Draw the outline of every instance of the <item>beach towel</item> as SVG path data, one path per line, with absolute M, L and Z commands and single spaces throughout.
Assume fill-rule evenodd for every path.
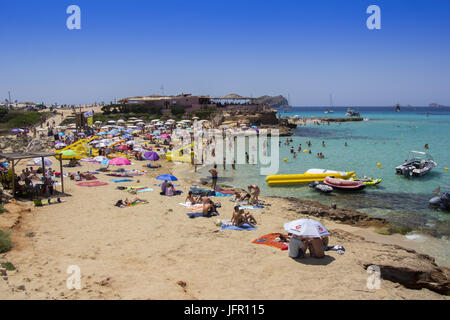
M 232 225 L 222 224 L 221 229 L 222 230 L 235 230 L 240 231 L 245 230 L 249 231 L 253 230 L 257 230 L 257 228 L 252 227 L 246 223 L 239 227 Z
M 120 177 L 133 177 L 133 175 L 129 174 L 124 174 L 110 173 L 111 174 L 107 174 L 107 176 Z
M 143 202 L 139 201 L 132 204 L 129 204 L 125 206 L 121 206 L 120 208 L 124 208 L 131 207 L 144 204 L 148 204 L 148 202 Z
M 224 194 L 220 192 L 216 191 L 215 193 L 216 194 L 212 196 L 217 197 L 231 197 L 234 195 L 230 194 Z
M 203 213 L 201 212 L 197 212 L 195 213 L 187 213 L 187 216 L 190 218 L 204 217 L 208 218 L 216 216 L 220 215 L 218 214 L 220 213 L 215 213 L 209 216 L 203 216 Z
M 140 189 L 130 190 L 131 191 L 136 191 L 138 193 L 146 192 L 150 192 L 154 190 L 151 188 L 142 188 L 144 189 Z
M 187 207 L 203 207 L 203 204 L 201 203 L 195 204 L 191 204 L 190 202 L 187 202 L 183 203 L 178 203 L 181 205 Z
M 116 183 L 127 182 L 134 181 L 131 179 L 110 179 L 109 181 L 115 182 Z
M 216 188 L 216 194 L 217 192 L 218 191 L 223 194 L 232 195 L 236 192 L 235 191 L 231 189 L 228 189 Z
M 84 187 L 92 187 L 108 185 L 109 184 L 105 182 L 95 181 L 91 181 L 87 182 L 83 182 L 76 184 L 76 185 Z
M 262 209 L 265 207 L 257 206 L 240 206 L 240 209 L 251 209 L 249 210 L 254 209 Z
M 279 238 L 280 234 L 281 233 L 271 233 L 266 235 L 265 235 L 254 240 L 252 243 L 257 244 L 265 245 L 277 248 L 283 250 L 288 250 L 288 243 L 290 242 L 283 242 L 277 241 L 274 239 Z

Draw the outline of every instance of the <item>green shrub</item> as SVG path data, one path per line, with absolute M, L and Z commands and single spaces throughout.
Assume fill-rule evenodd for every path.
M 9 238 L 10 232 L 8 231 L 4 231 L 0 229 L 0 253 L 2 253 L 6 252 L 10 250 L 12 246 L 11 242 L 10 237 Z M 2 263 L 2 267 L 4 267 L 3 265 Z
M 7 271 L 11 271 L 16 270 L 16 267 L 10 262 L 6 262 L 4 263 L 0 263 L 1 267 L 5 268 Z

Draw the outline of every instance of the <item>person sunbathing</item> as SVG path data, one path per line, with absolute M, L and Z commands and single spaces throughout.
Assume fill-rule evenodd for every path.
M 136 198 L 130 201 L 127 197 L 125 200 L 118 200 L 115 206 L 121 207 L 132 206 L 133 204 L 140 203 L 148 203 L 148 201 L 143 199 Z
M 247 224 L 252 227 L 255 227 L 253 223 L 251 222 L 257 222 L 255 221 L 250 221 L 250 219 L 248 215 L 243 211 L 245 210 L 240 209 L 235 215 L 233 220 L 232 221 L 233 225 L 240 227 L 244 225 L 245 224 Z
M 208 201 L 204 202 L 203 205 L 203 212 L 202 210 L 203 216 L 208 217 L 212 216 L 214 214 L 218 214 L 216 206 L 212 200 L 208 198 Z
M 232 199 L 230 200 L 234 202 L 239 202 L 243 200 L 242 197 L 241 193 L 237 191 L 235 191 L 235 192 Z
M 69 167 L 74 167 L 79 166 L 81 165 L 79 161 L 74 158 L 73 158 L 71 159 L 70 160 L 68 166 Z
M 93 174 L 89 173 L 82 173 L 79 171 L 76 173 L 81 177 L 79 178 L 83 178 L 87 180 L 95 180 L 96 178 Z
M 257 224 L 257 222 L 255 218 L 249 213 L 251 212 L 246 211 L 245 213 L 244 211 L 244 216 L 248 224 L 252 226 Z
M 136 198 L 130 201 L 127 197 L 124 201 L 124 204 L 127 205 L 132 205 L 138 203 L 148 203 L 148 201 L 143 199 L 137 198 Z
M 195 204 L 199 203 L 201 201 L 200 199 L 201 197 L 199 196 L 195 197 L 192 192 L 193 191 L 189 191 L 188 195 L 185 201 L 186 202 L 190 202 L 192 205 Z

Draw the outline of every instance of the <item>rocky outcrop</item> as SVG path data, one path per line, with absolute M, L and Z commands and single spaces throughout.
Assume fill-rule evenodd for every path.
M 281 95 L 277 96 L 269 96 L 265 95 L 255 99 L 254 103 L 259 104 L 267 104 L 271 107 L 287 107 L 289 104 L 287 99 Z
M 385 280 L 398 283 L 409 289 L 420 289 L 425 288 L 444 295 L 450 295 L 450 268 L 440 267 L 435 263 L 435 259 L 425 254 L 420 254 L 413 250 L 406 249 L 396 245 L 376 244 L 379 249 L 372 248 L 368 246 L 368 253 L 372 253 L 369 258 L 365 258 L 362 262 L 365 269 L 373 265 L 378 267 L 380 271 L 380 277 Z
M 291 197 L 287 198 L 287 200 L 294 205 L 296 212 L 309 215 L 320 218 L 324 218 L 335 221 L 356 226 L 382 226 L 389 223 L 384 219 L 373 217 L 361 212 L 355 210 L 347 209 L 333 208 L 314 201 L 304 200 Z
M 278 112 L 270 110 L 272 111 L 252 112 L 252 113 L 240 111 L 235 111 L 224 114 L 221 119 L 221 123 L 237 124 L 237 122 L 257 126 L 261 129 L 268 129 L 268 134 L 271 135 L 271 129 L 277 129 L 279 132 L 279 136 L 290 136 L 293 134 L 292 129 L 296 128 L 296 125 L 290 123 L 286 120 L 277 118 L 276 113 Z

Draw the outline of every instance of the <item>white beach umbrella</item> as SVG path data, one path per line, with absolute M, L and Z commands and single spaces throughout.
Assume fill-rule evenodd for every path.
M 288 232 L 300 236 L 316 238 L 330 235 L 326 228 L 318 221 L 313 219 L 299 219 L 284 224 L 284 229 Z
M 52 161 L 50 159 L 46 158 L 44 158 L 44 165 L 46 166 L 50 166 L 52 165 Z M 42 166 L 42 158 L 34 158 L 33 161 L 35 163 L 38 165 Z

